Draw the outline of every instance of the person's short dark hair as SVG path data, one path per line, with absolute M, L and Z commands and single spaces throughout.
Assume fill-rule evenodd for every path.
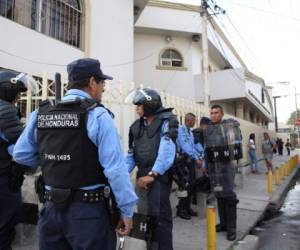
M 203 116 L 200 120 L 200 125 L 208 125 L 211 121 L 209 118 L 204 116 L 204 118 Z
M 96 83 L 100 83 L 100 82 L 102 79 L 97 78 L 99 77 L 91 76 L 90 78 L 74 82 L 75 83 L 69 83 L 67 87 L 69 89 L 79 89 L 81 90 L 87 87 L 88 87 L 88 85 L 91 77 L 94 77 L 94 79 L 98 82 Z
M 188 113 L 185 115 L 185 119 L 190 118 L 191 117 L 196 118 L 196 115 L 192 113 Z
M 251 140 L 255 141 L 255 134 L 253 133 L 251 133 L 249 137 L 249 139 L 253 139 Z
M 214 109 L 220 109 L 222 113 L 223 111 L 223 110 L 222 106 L 221 106 L 217 104 L 213 105 L 211 108 L 211 110 Z
M 191 113 L 187 113 L 185 116 L 185 122 L 190 121 L 188 120 L 195 119 L 196 118 L 195 114 Z

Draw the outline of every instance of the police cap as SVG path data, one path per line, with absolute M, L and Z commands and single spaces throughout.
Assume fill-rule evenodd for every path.
M 79 59 L 74 61 L 67 65 L 68 78 L 69 82 L 70 83 L 74 83 L 79 82 L 83 80 L 85 80 L 91 77 L 97 77 L 98 79 L 105 80 L 110 80 L 114 79 L 110 76 L 106 75 L 102 72 L 99 60 L 94 59 L 90 58 L 82 58 L 84 59 Z

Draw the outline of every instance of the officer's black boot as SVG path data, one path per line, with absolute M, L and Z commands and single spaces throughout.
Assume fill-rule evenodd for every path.
M 192 210 L 191 205 L 192 200 L 192 196 L 190 193 L 186 199 L 186 204 L 185 202 L 186 210 L 190 216 L 195 217 L 193 216 L 198 216 L 198 213 Z
M 220 223 L 216 225 L 216 232 L 226 231 L 226 209 L 225 200 L 222 198 L 217 198 L 218 210 L 219 217 Z
M 177 208 L 177 216 L 181 218 L 186 220 L 190 220 L 191 218 L 191 217 L 186 209 L 186 203 L 187 198 L 180 198 L 179 201 Z
M 232 241 L 234 241 L 236 238 L 236 232 L 237 214 L 237 203 L 240 202 L 236 199 L 231 199 L 233 200 L 226 200 L 226 220 L 227 236 L 227 240 Z

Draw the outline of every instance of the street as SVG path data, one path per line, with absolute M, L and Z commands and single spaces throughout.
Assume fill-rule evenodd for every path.
M 256 230 L 260 239 L 259 250 L 299 250 L 300 248 L 299 234 L 300 228 L 300 178 L 293 189 L 290 190 L 282 207 L 278 213 L 275 217 L 269 220 L 265 220 L 261 223 L 261 227 L 257 228 Z

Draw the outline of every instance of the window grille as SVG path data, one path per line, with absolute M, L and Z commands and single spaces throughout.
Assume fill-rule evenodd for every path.
M 160 63 L 161 61 L 161 66 L 170 67 L 183 67 L 183 59 L 180 53 L 177 51 L 173 49 L 167 49 L 161 54 Z
M 71 45 L 80 48 L 82 47 L 81 39 L 82 35 L 83 13 L 79 1 L 75 0 L 0 0 L 0 15 L 32 29 L 36 30 L 49 36 Z

